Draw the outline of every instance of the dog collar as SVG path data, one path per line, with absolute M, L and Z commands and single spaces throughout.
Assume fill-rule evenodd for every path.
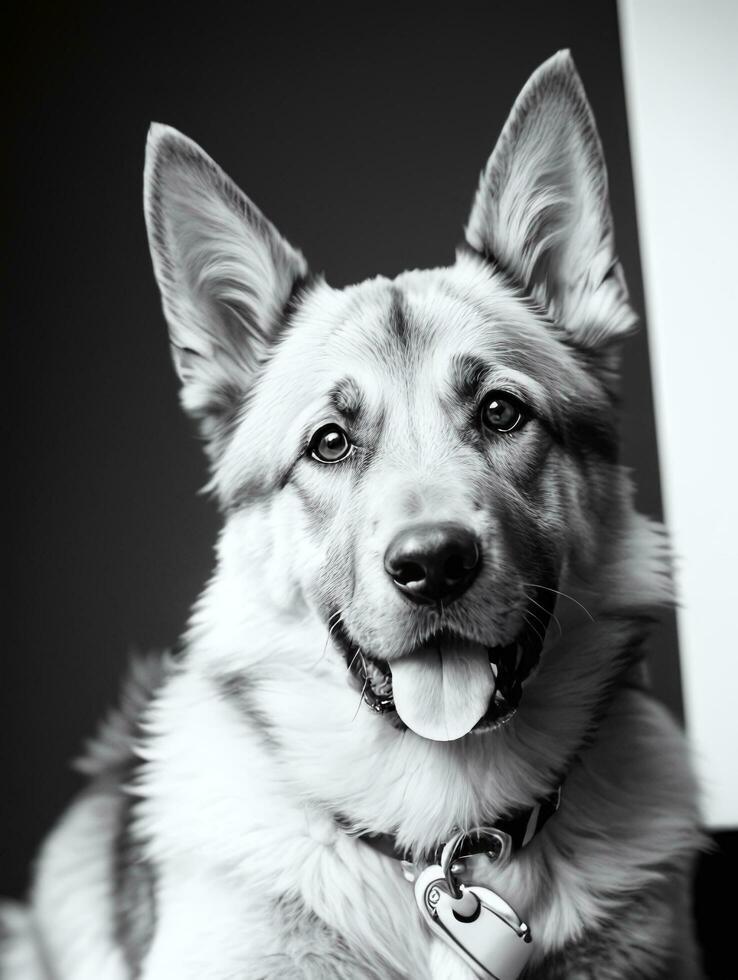
M 460 863 L 465 859 L 482 853 L 495 863 L 504 863 L 512 854 L 526 846 L 540 831 L 559 808 L 561 799 L 561 786 L 530 808 L 518 811 L 513 816 L 498 820 L 494 826 L 473 828 L 464 834 L 463 841 L 456 850 L 456 861 Z M 432 851 L 419 855 L 414 855 L 409 851 L 400 847 L 395 836 L 388 833 L 363 833 L 356 835 L 357 839 L 383 854 L 400 861 L 406 880 L 414 881 L 421 866 L 439 863 L 446 842 L 439 843 Z M 346 829 L 347 821 L 339 817 L 336 821 Z

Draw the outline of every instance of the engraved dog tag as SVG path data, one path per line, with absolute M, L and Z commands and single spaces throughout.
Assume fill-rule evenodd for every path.
M 459 884 L 461 899 L 455 899 L 450 895 L 441 865 L 431 865 L 419 875 L 415 884 L 415 897 L 423 918 L 433 933 L 440 937 L 460 955 L 481 980 L 518 980 L 532 953 L 532 944 L 529 928 L 502 898 L 486 887 Z

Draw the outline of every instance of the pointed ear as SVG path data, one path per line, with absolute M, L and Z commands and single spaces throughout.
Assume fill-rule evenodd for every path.
M 147 144 L 144 189 L 145 214 L 152 258 L 168 326 L 174 363 L 182 384 L 181 401 L 187 412 L 199 420 L 212 459 L 217 457 L 238 409 L 281 326 L 287 304 L 308 273 L 303 255 L 293 249 L 226 175 L 196 144 L 172 128 L 152 123 Z
M 575 341 L 591 349 L 633 329 L 637 317 L 630 306 L 622 270 L 616 254 L 603 152 L 589 103 L 570 54 L 563 50 L 548 60 L 532 75 L 517 100 L 482 175 L 465 234 L 470 247 L 505 269 Z

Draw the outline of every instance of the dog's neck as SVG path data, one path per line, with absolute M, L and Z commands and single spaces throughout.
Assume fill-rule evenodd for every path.
M 289 785 L 292 797 L 342 814 L 353 831 L 383 831 L 395 835 L 399 847 L 415 851 L 429 850 L 459 827 L 479 826 L 533 805 L 561 782 L 570 766 L 597 729 L 601 717 L 623 677 L 639 657 L 646 610 L 668 599 L 668 575 L 661 580 L 662 596 L 642 586 L 657 577 L 642 572 L 660 561 L 667 570 L 668 558 L 660 528 L 634 516 L 630 535 L 586 589 L 571 579 L 561 589 L 574 600 L 556 611 L 562 628 L 552 625 L 538 672 L 528 681 L 518 713 L 505 727 L 490 733 L 469 735 L 456 742 L 432 742 L 393 727 L 386 718 L 369 711 L 347 679 L 345 664 L 330 644 L 325 625 L 304 603 L 276 610 L 255 585 L 249 596 L 233 590 L 233 569 L 228 567 L 227 549 L 221 549 L 221 567 L 197 607 L 190 631 L 188 657 L 212 682 L 214 694 L 228 692 L 245 721 L 272 754 L 279 780 Z

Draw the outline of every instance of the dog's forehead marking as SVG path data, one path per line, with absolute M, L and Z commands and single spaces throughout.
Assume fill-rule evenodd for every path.
M 323 283 L 305 298 L 258 383 L 215 478 L 224 498 L 236 497 L 257 471 L 265 488 L 284 484 L 310 433 L 318 424 L 343 415 L 366 445 L 377 449 L 384 429 L 391 428 L 397 453 L 422 454 L 425 450 L 452 451 L 460 433 L 461 409 L 472 402 L 475 390 L 499 388 L 517 395 L 550 421 L 560 436 L 567 429 L 577 444 L 588 445 L 596 437 L 607 447 L 611 441 L 605 426 L 606 401 L 602 388 L 530 302 L 500 276 L 472 259 L 461 256 L 453 267 L 403 273 L 393 281 L 382 276 L 339 291 Z
M 546 385 L 540 380 L 539 371 L 551 375 L 550 365 L 562 357 L 556 342 L 547 337 L 547 328 L 538 321 L 533 311 L 502 282 L 490 277 L 484 278 L 484 292 L 479 296 L 474 295 L 475 279 L 469 284 L 455 267 L 426 273 L 409 273 L 402 277 L 403 316 L 414 380 L 418 389 L 425 389 L 437 399 L 441 395 L 458 403 L 469 402 L 483 388 L 500 387 L 535 403 L 541 409 L 547 402 Z M 535 360 L 526 354 L 534 345 L 537 352 L 543 347 L 546 355 Z
M 452 267 L 404 272 L 393 281 L 381 276 L 338 291 L 325 285 L 308 296 L 285 339 L 278 357 L 280 373 L 293 373 L 309 358 L 314 391 L 320 379 L 330 388 L 349 377 L 359 386 L 365 380 L 374 390 L 396 385 L 398 379 L 440 383 L 439 372 L 447 378 L 454 369 L 454 361 L 462 352 L 503 361 L 503 355 L 517 348 L 520 340 L 524 349 L 534 345 L 540 360 L 540 347 L 547 348 L 550 361 L 558 346 L 525 302 L 500 278 L 467 258 Z M 509 365 L 522 371 L 521 364 Z

